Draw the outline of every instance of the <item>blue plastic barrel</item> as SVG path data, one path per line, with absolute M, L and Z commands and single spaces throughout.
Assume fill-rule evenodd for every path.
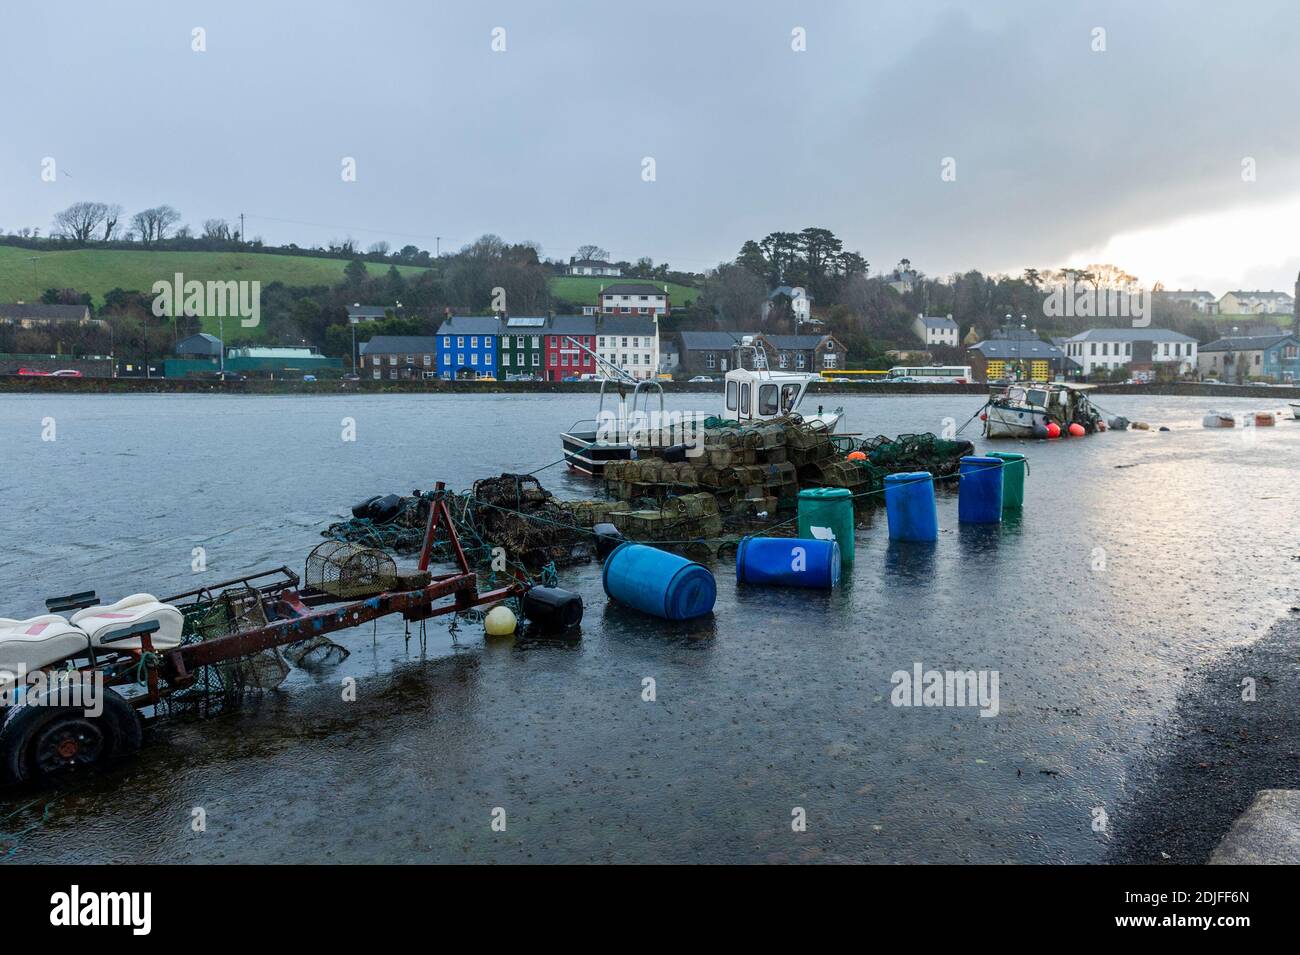
M 673 553 L 637 543 L 628 542 L 619 546 L 606 558 L 602 575 L 604 590 L 610 598 L 652 615 L 671 620 L 683 620 L 707 614 L 713 610 L 716 597 L 716 583 L 710 571 L 701 565 Z
M 837 586 L 841 573 L 841 555 L 839 546 L 834 540 L 756 537 L 746 537 L 739 543 L 736 559 L 737 582 L 748 584 L 790 586 L 829 589 Z
M 933 478 L 929 472 L 920 471 L 891 474 L 884 477 L 884 492 L 890 539 L 900 541 L 936 541 L 938 537 L 938 523 Z
M 959 521 L 965 523 L 987 524 L 1000 523 L 1002 515 L 1002 460 L 993 457 L 977 456 L 964 456 L 960 460 Z

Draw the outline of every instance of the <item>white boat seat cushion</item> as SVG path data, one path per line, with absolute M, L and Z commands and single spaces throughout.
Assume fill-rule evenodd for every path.
M 102 639 L 115 631 L 141 622 L 158 621 L 159 629 L 150 635 L 153 647 L 159 650 L 169 649 L 180 645 L 184 621 L 181 612 L 174 607 L 160 602 L 153 595 L 141 593 L 129 596 L 109 605 L 98 605 L 80 610 L 72 616 L 71 621 L 86 632 L 93 646 L 100 647 Z M 132 638 L 106 645 L 109 650 L 141 650 L 141 637 Z
M 16 673 L 20 664 L 29 672 L 87 651 L 89 638 L 84 631 L 59 615 L 47 614 L 22 620 L 0 617 L 0 670 Z

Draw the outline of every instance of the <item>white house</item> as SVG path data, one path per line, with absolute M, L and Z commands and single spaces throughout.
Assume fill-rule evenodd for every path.
M 1156 300 L 1168 303 L 1179 303 L 1189 305 L 1193 311 L 1209 314 L 1217 311 L 1217 300 L 1215 295 L 1209 291 L 1199 290 L 1162 290 L 1152 294 Z
M 650 283 L 615 283 L 601 288 L 599 298 L 599 312 L 606 315 L 651 315 L 660 316 L 669 314 L 670 306 L 667 284 L 661 287 Z
M 1066 339 L 1063 345 L 1066 355 L 1078 364 L 1083 374 L 1107 373 L 1121 368 L 1132 367 L 1136 377 L 1153 370 L 1156 364 L 1176 364 L 1176 374 L 1187 374 L 1195 371 L 1197 363 L 1197 343 L 1194 338 L 1167 329 L 1127 327 L 1090 329 Z
M 595 351 L 599 357 L 615 365 L 636 379 L 653 379 L 660 369 L 659 334 L 658 322 L 656 316 L 599 315 L 595 321 Z M 598 363 L 597 377 L 609 377 L 608 369 Z
M 567 271 L 569 275 L 582 276 L 598 276 L 621 277 L 621 269 L 606 261 L 585 259 L 571 259 Z
M 1233 290 L 1226 293 L 1218 302 L 1218 311 L 1222 314 L 1284 314 L 1293 313 L 1295 304 L 1292 296 L 1286 292 Z
M 913 330 L 926 346 L 938 345 L 956 347 L 959 339 L 959 327 L 950 314 L 946 317 L 928 316 L 919 313 L 912 323 Z

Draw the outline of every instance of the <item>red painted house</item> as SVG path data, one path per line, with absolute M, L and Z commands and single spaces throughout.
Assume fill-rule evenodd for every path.
M 550 320 L 544 342 L 545 348 L 544 361 L 545 381 L 562 381 L 566 378 L 596 373 L 597 367 L 593 356 L 574 345 L 569 339 L 574 339 L 590 349 L 595 350 L 596 319 L 592 316 L 560 315 Z

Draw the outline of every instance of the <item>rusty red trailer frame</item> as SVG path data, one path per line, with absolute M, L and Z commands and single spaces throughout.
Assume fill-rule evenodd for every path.
M 420 621 L 525 594 L 530 584 L 516 577 L 509 585 L 480 594 L 477 576 L 463 553 L 447 503 L 445 484 L 438 481 L 433 492 L 424 496 L 431 503 L 417 569 L 427 573 L 437 530 L 444 529 L 455 557 L 457 572 L 433 577 L 425 586 L 410 590 L 388 591 L 347 603 L 319 591 L 296 588 L 297 578 L 288 568 L 261 572 L 164 599 L 168 603 L 213 592 L 233 584 L 251 582 L 271 574 L 285 573 L 289 583 L 265 586 L 267 602 L 278 618 L 262 627 L 188 644 L 160 652 L 153 650 L 148 634 L 143 634 L 137 658 L 151 652 L 162 662 L 146 671 L 146 692 L 133 697 L 131 702 L 138 708 L 154 705 L 168 695 L 193 683 L 201 667 L 235 660 L 263 650 L 354 627 L 399 612 L 407 622 Z M 450 596 L 450 603 L 437 604 Z M 160 676 L 167 686 L 159 686 Z

